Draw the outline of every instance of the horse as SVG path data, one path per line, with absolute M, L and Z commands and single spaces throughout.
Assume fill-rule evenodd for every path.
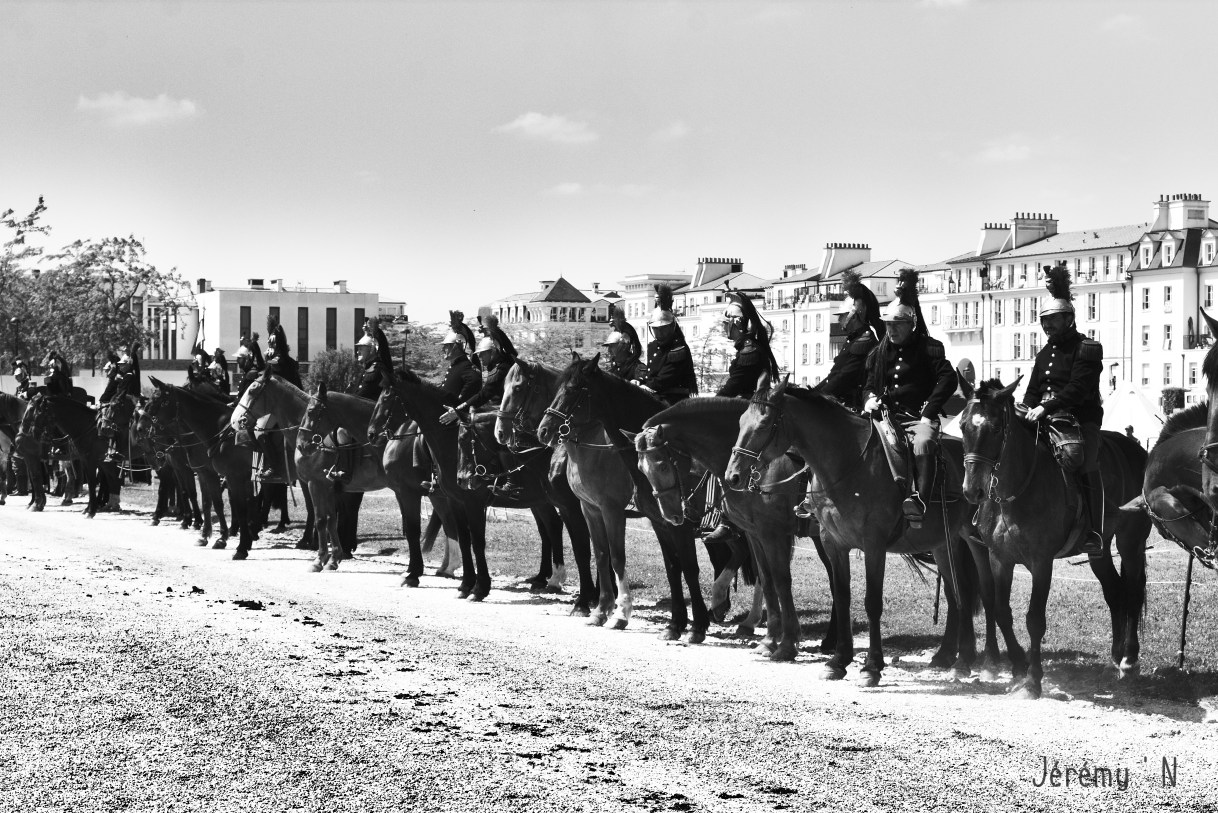
M 5 505 L 9 487 L 9 474 L 15 448 L 15 438 L 28 404 L 26 400 L 8 393 L 0 393 L 0 505 Z
M 517 358 L 505 377 L 504 395 L 495 421 L 494 438 L 498 444 L 514 452 L 526 451 L 521 441 L 527 439 L 531 447 L 540 444 L 536 433 L 547 405 L 553 400 L 560 371 L 554 367 Z M 591 606 L 599 600 L 599 591 L 591 570 L 591 536 L 583 516 L 582 505 L 572 490 L 567 475 L 567 454 L 565 448 L 559 448 L 553 453 L 548 479 L 551 487 L 578 508 L 582 533 L 571 533 L 571 544 L 579 576 L 580 586 L 572 613 L 585 617 L 589 616 Z M 555 547 L 548 559 L 543 539 L 541 576 L 552 558 L 555 563 L 561 563 L 561 545 Z
M 793 597 L 790 562 L 799 521 L 792 510 L 802 499 L 806 485 L 806 467 L 783 454 L 770 463 L 756 489 L 725 491 L 723 501 L 727 514 L 745 536 L 760 576 L 757 595 L 763 594 L 769 611 L 767 634 L 761 645 L 771 659 L 782 661 L 793 660 L 797 654 L 800 630 Z M 640 466 L 667 521 L 677 526 L 689 518 L 688 500 L 697 489 L 694 463 L 720 479 L 727 468 L 739 419 L 748 407 L 748 400 L 718 397 L 689 399 L 660 412 L 648 419 L 634 439 Z M 818 535 L 815 542 L 823 561 L 827 562 Z M 836 636 L 836 628 L 831 617 L 828 635 Z M 832 637 L 820 647 L 836 647 Z
M 999 380 L 986 381 L 976 389 L 962 382 L 967 403 L 960 420 L 966 452 L 964 490 L 967 501 L 978 506 L 976 524 L 988 551 L 995 585 L 996 620 L 1007 645 L 1013 673 L 1012 693 L 1028 699 L 1040 698 L 1042 677 L 1041 642 L 1046 629 L 1045 610 L 1052 579 L 1054 559 L 1071 554 L 1085 529 L 1081 527 L 1085 510 L 1076 490 L 1058 468 L 1052 449 L 1041 436 L 1040 425 L 1030 425 L 1017 414 L 1013 393 L 1019 381 L 1004 387 Z M 1090 557 L 1090 568 L 1100 583 L 1111 617 L 1113 639 L 1111 657 L 1119 677 L 1137 673 L 1139 653 L 1138 629 L 1145 599 L 1145 545 L 1151 522 L 1144 513 L 1121 512 L 1117 507 L 1137 497 L 1142 487 L 1147 455 L 1140 445 L 1121 434 L 1103 431 L 1099 460 L 1106 509 L 1101 534 L 1104 544 L 1103 554 Z M 1022 564 L 1033 577 L 1026 625 L 1030 637 L 1026 656 L 1014 633 L 1009 602 L 1014 565 Z M 1122 565 L 1119 575 L 1112 561 L 1111 542 L 1115 538 Z
M 164 486 L 168 483 L 173 489 L 177 515 L 182 530 L 199 529 L 203 526 L 204 516 L 200 508 L 198 491 L 186 451 L 179 443 L 179 435 L 165 432 L 163 425 L 158 428 L 146 413 L 146 400 L 136 411 L 131 422 L 131 448 L 143 450 L 144 458 L 155 471 L 162 487 L 158 489 L 158 502 L 152 517 L 152 525 L 159 525 L 161 520 L 168 512 L 168 495 L 164 493 Z
M 588 523 L 596 552 L 601 598 L 588 623 L 603 626 L 612 612 L 612 629 L 626 629 L 632 612 L 633 602 L 626 568 L 625 545 L 626 510 L 631 499 L 652 525 L 661 546 L 671 595 L 671 617 L 660 637 L 668 641 L 683 638 L 688 643 L 703 643 L 710 617 L 701 592 L 694 535 L 698 525 L 687 521 L 676 527 L 667 522 L 638 465 L 637 453 L 620 432 L 640 432 L 645 421 L 666 407 L 664 403 L 646 391 L 600 370 L 599 354 L 586 361 L 573 352 L 571 364 L 559 375 L 556 393 L 538 428 L 538 438 L 547 445 L 565 445 L 568 456 L 568 477 Z M 716 566 L 729 554 L 712 546 L 708 552 Z M 685 603 L 682 578 L 690 591 L 692 624 Z
M 108 442 L 98 433 L 95 414 L 88 405 L 67 396 L 40 393 L 34 396 L 26 410 L 15 442 L 32 474 L 38 469 L 41 445 L 49 442 L 66 443 L 82 460 L 89 496 L 84 512 L 87 517 L 93 518 L 106 501 L 105 494 L 109 495 L 108 508 L 116 509 L 120 486 L 115 464 L 104 463 Z M 40 471 L 35 478 L 35 490 L 41 490 Z M 70 504 L 70 499 L 65 485 L 65 504 Z M 30 439 L 42 442 L 37 444 L 29 443 Z M 52 426 L 58 434 L 52 436 Z M 99 491 L 99 479 L 103 481 Z
M 223 478 L 229 493 L 231 526 L 238 536 L 238 546 L 232 557 L 236 561 L 247 560 L 253 539 L 252 525 L 253 517 L 252 507 L 251 455 L 249 450 L 237 445 L 228 429 L 232 407 L 224 398 L 185 387 L 168 385 L 153 377 L 151 381 L 157 389 L 144 409 L 154 422 L 168 424 L 176 423 L 194 435 L 193 439 L 187 442 L 191 468 L 197 472 L 201 482 L 213 483 L 215 504 L 220 506 L 219 478 Z M 218 549 L 226 548 L 227 540 L 223 537 L 212 546 Z M 207 538 L 208 527 L 205 521 L 203 539 Z
M 940 487 L 939 498 L 929 500 L 925 523 L 919 530 L 908 526 L 900 509 L 904 495 L 895 483 L 874 421 L 859 416 L 834 399 L 811 389 L 789 392 L 786 377 L 772 388 L 766 375 L 739 421 L 739 431 L 724 478 L 728 488 L 742 489 L 770 463 L 793 447 L 806 461 L 818 488 L 812 495 L 830 568 L 830 581 L 837 627 L 837 648 L 824 667 L 823 678 L 834 680 L 843 679 L 854 654 L 850 615 L 851 592 L 849 550 L 863 550 L 866 575 L 865 607 L 869 623 L 869 646 L 861 672 L 861 683 L 871 688 L 879 684 L 884 663 L 880 625 L 883 608 L 883 582 L 887 554 L 932 554 L 945 580 L 948 608 L 942 641 L 930 664 L 968 675 L 977 654 L 972 619 L 978 594 L 976 561 L 984 558 L 968 539 L 972 530 L 969 506 L 962 500 L 949 501 Z M 944 436 L 940 452 L 959 462 L 963 456 L 958 440 Z M 992 648 L 987 643 L 987 671 Z

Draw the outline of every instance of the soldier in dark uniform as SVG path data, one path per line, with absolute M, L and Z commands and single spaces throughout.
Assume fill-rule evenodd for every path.
M 649 328 L 654 338 L 647 345 L 647 367 L 642 370 L 638 383 L 670 406 L 697 393 L 698 389 L 691 351 L 672 311 L 673 292 L 667 285 L 656 286 L 658 304 L 649 323 Z
M 374 328 L 371 319 L 365 321 L 363 328 L 364 335 L 356 342 L 355 351 L 357 359 L 364 367 L 360 380 L 355 385 L 353 394 L 374 401 L 379 398 L 382 390 L 382 382 L 381 363 L 377 353 L 378 341 L 374 336 L 374 332 L 383 336 L 379 328 Z M 345 483 L 349 481 L 358 462 L 358 455 L 356 449 L 345 446 L 352 440 L 346 430 L 340 428 L 338 437 L 340 445 L 334 465 L 326 472 L 326 476 L 332 481 Z
M 202 381 L 207 381 L 211 380 L 210 367 L 212 363 L 212 356 L 206 352 L 201 343 L 197 342 L 192 351 L 192 360 L 190 366 L 192 372 L 195 379 Z
M 268 314 L 267 318 L 268 340 L 268 353 L 265 361 L 267 367 L 275 374 L 290 382 L 297 387 L 303 389 L 298 363 L 291 355 L 285 332 L 273 314 Z
M 51 349 L 43 361 L 41 367 L 48 373 L 44 380 L 47 394 L 54 395 L 70 396 L 72 387 L 70 366 L 66 359 L 56 350 Z
M 272 416 L 265 416 L 258 421 L 256 435 L 263 454 L 259 477 L 264 480 L 286 484 L 289 479 L 289 475 L 282 432 L 269 432 Z M 265 368 L 298 388 L 303 389 L 298 363 L 291 355 L 285 332 L 273 314 L 268 314 L 266 322 L 268 333 L 268 354 L 265 360 Z
M 1064 262 L 1045 270 L 1049 294 L 1040 305 L 1040 321 L 1048 342 L 1038 353 L 1022 403 L 1027 407 L 1025 418 L 1031 422 L 1067 413 L 1076 419 L 1081 430 L 1082 458 L 1078 473 L 1081 494 L 1088 507 L 1091 531 L 1083 535 L 1080 549 L 1091 557 L 1103 553 L 1102 529 L 1104 505 L 1098 459 L 1101 440 L 1100 429 L 1103 417 L 1100 384 L 1103 368 L 1103 348 L 1101 344 L 1080 334 L 1076 327 L 1069 273 Z M 1068 432 L 1065 441 L 1075 443 L 1079 441 Z
M 620 378 L 629 381 L 639 379 L 640 360 L 643 348 L 636 331 L 628 321 L 620 308 L 610 304 L 609 320 L 612 328 L 602 346 L 606 348 L 606 364 L 608 371 Z
M 27 364 L 24 359 L 19 358 L 14 362 L 13 369 L 13 375 L 16 381 L 16 387 L 15 394 L 24 400 L 29 400 L 30 382 L 30 377 Z
M 886 334 L 879 304 L 873 292 L 865 285 L 857 272 L 847 270 L 843 275 L 843 291 L 847 296 L 839 313 L 839 321 L 846 338 L 845 344 L 834 360 L 829 374 L 812 389 L 833 397 L 853 410 L 860 411 L 863 402 L 862 393 L 867 377 L 866 360 Z
M 867 359 L 867 379 L 864 389 L 864 412 L 872 413 L 885 405 L 892 421 L 900 424 L 908 437 L 915 460 L 916 483 L 901 506 L 911 527 L 920 527 L 933 484 L 942 408 L 957 386 L 955 371 L 947 359 L 943 344 L 929 336 L 918 304 L 917 271 L 903 269 L 899 276 L 897 296 L 884 311 L 886 335 Z
M 482 374 L 467 354 L 467 347 L 470 351 L 476 346 L 472 330 L 464 323 L 462 311 L 450 311 L 450 329 L 441 341 L 444 358 L 450 363 L 440 388 L 445 390 L 456 398 L 458 403 L 465 403 L 478 394 L 482 385 Z M 415 466 L 430 469 L 433 463 L 427 456 L 425 444 L 416 444 L 413 462 Z M 422 485 L 426 489 L 433 487 L 434 481 L 424 481 Z M 448 414 L 447 410 L 442 417 Z
M 227 395 L 231 393 L 231 383 L 228 363 L 222 348 L 217 347 L 214 352 L 211 363 L 208 367 L 208 372 L 212 381 L 220 391 Z
M 126 446 L 127 438 L 126 430 L 134 411 L 136 400 L 140 395 L 140 374 L 138 362 L 138 347 L 133 347 L 118 357 L 114 364 L 114 371 L 100 402 L 101 406 L 97 420 L 102 434 L 109 436 L 108 449 L 104 462 L 115 462 L 121 458 L 120 446 Z
M 240 373 L 236 396 L 239 400 L 251 382 L 257 378 L 265 368 L 265 362 L 258 342 L 259 334 L 255 332 L 249 339 L 243 337 L 235 357 L 237 366 Z

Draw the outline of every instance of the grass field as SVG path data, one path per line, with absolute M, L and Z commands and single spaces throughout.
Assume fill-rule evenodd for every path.
M 1141 637 L 1143 674 L 1131 688 L 1151 696 L 1189 701 L 1218 694 L 1218 573 L 1194 566 L 1185 670 L 1176 670 L 1187 556 L 1179 547 L 1152 534 L 1149 541 L 1147 603 Z M 1109 674 L 1110 620 L 1100 589 L 1083 558 L 1058 561 L 1049 602 L 1048 630 L 1044 643 L 1046 679 L 1070 694 L 1112 691 Z M 885 655 L 915 662 L 936 645 L 942 628 L 931 623 L 936 591 L 933 572 L 926 583 L 897 557 L 890 557 L 886 573 L 883 623 Z M 493 509 L 488 519 L 488 559 L 496 588 L 509 587 L 537 572 L 540 544 L 529 512 Z M 627 536 L 629 575 L 636 592 L 636 613 L 646 620 L 662 620 L 668 604 L 668 589 L 658 545 L 645 520 L 630 520 Z M 798 539 L 793 560 L 795 595 L 805 642 L 815 642 L 823 634 L 830 610 L 827 577 L 808 539 Z M 389 491 L 368 494 L 360 519 L 360 553 L 406 562 L 397 509 Z M 857 642 L 865 646 L 866 624 L 862 559 L 852 558 L 854 628 Z M 1017 569 L 1012 603 L 1017 633 L 1026 646 L 1027 635 L 1022 623 L 1031 584 L 1027 572 Z M 148 487 L 138 486 L 123 490 L 123 508 L 150 512 L 154 494 Z M 565 546 L 568 591 L 578 587 L 574 562 L 569 545 Z M 733 598 L 733 613 L 746 611 L 752 593 L 744 586 Z M 701 554 L 703 587 L 708 590 L 712 571 L 704 550 Z M 427 564 L 437 565 L 442 552 L 438 543 Z M 293 520 L 304 520 L 303 503 L 291 512 Z M 268 542 L 256 542 L 250 563 L 256 565 L 257 549 Z M 8 510 L 18 510 L 22 500 L 13 497 Z M 719 628 L 724 636 L 735 627 Z

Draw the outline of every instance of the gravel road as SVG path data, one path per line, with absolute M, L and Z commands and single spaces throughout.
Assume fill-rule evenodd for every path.
M 482 605 L 456 599 L 452 581 L 425 576 L 421 589 L 398 588 L 399 559 L 362 555 L 336 573 L 308 574 L 305 553 L 261 542 L 248 562 L 231 562 L 227 553 L 192 547 L 192 534 L 150 526 L 142 515 L 100 515 L 92 522 L 63 507 L 32 515 L 14 503 L 0 509 L 0 810 L 411 811 L 916 810 L 1218 810 L 1218 726 L 1205 722 L 1205 708 L 1145 700 L 1117 686 L 1096 697 L 1014 701 L 997 684 L 949 681 L 913 659 L 888 668 L 879 687 L 818 681 L 820 657 L 803 653 L 795 664 L 774 664 L 722 633 L 698 648 L 660 642 L 644 608 L 624 633 L 592 628 L 566 615 L 565 602 L 497 588 Z M 1080 784 L 1079 769 L 1108 768 L 1109 787 Z M 1163 783 L 1163 758 L 1175 766 L 1176 785 Z

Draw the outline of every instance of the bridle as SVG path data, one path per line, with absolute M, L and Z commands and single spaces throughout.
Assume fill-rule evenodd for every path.
M 561 420 L 562 422 L 558 428 L 557 435 L 561 441 L 585 448 L 600 449 L 622 449 L 620 445 L 614 442 L 612 436 L 609 443 L 599 444 L 581 441 L 575 433 L 577 427 L 572 423 L 575 418 L 575 413 L 583 406 L 590 412 L 591 393 L 588 384 L 575 387 L 568 387 L 563 394 L 575 392 L 574 399 L 567 401 L 567 412 L 551 407 L 546 408 L 544 414 Z M 595 422 L 589 414 L 584 426 Z
M 768 436 L 756 451 L 740 445 L 733 445 L 732 454 L 744 457 L 753 461 L 749 466 L 749 473 L 745 489 L 737 489 L 757 493 L 761 492 L 761 479 L 764 473 L 760 467 L 762 455 L 776 441 L 786 417 L 779 400 L 756 395 L 750 399 L 750 403 L 759 406 L 763 413 L 767 410 L 773 410 L 775 414 Z M 796 474 L 802 474 L 802 469 Z
M 512 427 L 511 443 L 507 447 L 514 452 L 518 451 L 518 444 L 516 438 L 517 433 L 536 436 L 536 427 L 530 429 L 525 426 L 525 419 L 528 413 L 528 409 L 536 394 L 536 376 L 521 371 L 522 380 L 516 389 L 523 387 L 525 391 L 517 408 L 510 412 L 499 411 L 499 417 Z
M 677 492 L 680 503 L 682 516 L 687 520 L 700 521 L 711 509 L 707 509 L 702 515 L 691 517 L 688 508 L 688 501 L 702 486 L 710 476 L 711 472 L 707 470 L 693 487 L 686 492 L 682 472 L 692 470 L 692 455 L 677 448 L 665 440 L 657 440 L 659 426 L 643 430 L 649 439 L 646 449 L 639 452 L 640 457 L 649 458 L 655 455 L 663 455 L 665 464 L 671 468 L 674 474 L 674 484 L 657 489 L 649 476 L 647 479 L 652 486 L 652 493 L 658 503 L 664 494 Z M 674 458 L 679 458 L 684 462 L 679 466 Z
M 991 465 L 991 475 L 986 497 L 993 502 L 1000 504 L 1012 502 L 1022 495 L 1032 482 L 1039 463 L 1039 455 L 1033 455 L 1033 461 L 1023 482 L 1015 492 L 1006 497 L 998 497 L 999 474 L 1010 438 L 1013 421 L 1013 406 L 1007 405 L 1004 409 L 1004 417 L 1001 442 L 996 456 L 991 458 L 974 451 L 965 453 L 963 459 L 965 467 L 979 463 Z M 966 404 L 965 410 L 961 417 L 961 426 L 965 425 L 965 417 L 970 414 L 972 406 L 980 403 L 980 399 L 972 398 Z M 1037 420 L 1034 444 L 1039 443 L 1040 423 Z
M 387 384 L 382 392 L 382 397 L 377 401 L 383 401 L 383 407 L 380 411 L 381 430 L 375 433 L 375 437 L 383 437 L 387 440 L 404 440 L 417 437 L 422 434 L 421 430 L 392 433 L 387 428 L 395 418 L 395 410 L 400 410 L 402 418 L 401 427 L 406 427 L 410 425 L 411 421 L 401 397 L 393 386 Z M 373 419 L 369 428 L 377 422 L 378 411 L 374 406 Z M 373 441 L 374 433 L 369 430 L 369 443 Z

